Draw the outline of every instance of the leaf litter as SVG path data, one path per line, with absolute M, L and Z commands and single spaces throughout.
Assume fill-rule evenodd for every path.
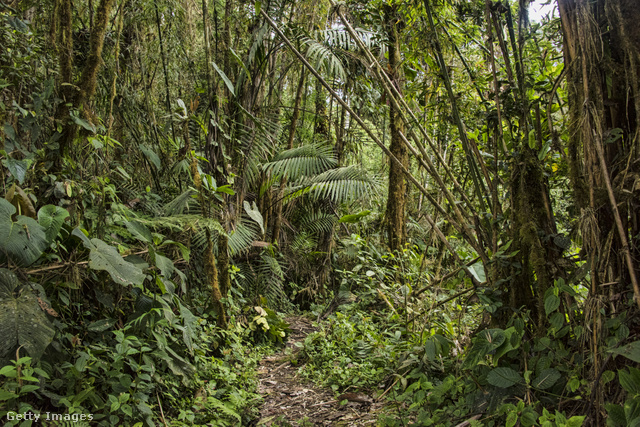
M 253 426 L 338 426 L 343 427 L 376 425 L 377 411 L 384 405 L 373 401 L 368 395 L 361 393 L 347 393 L 337 396 L 331 389 L 318 386 L 305 379 L 299 372 L 302 365 L 296 365 L 296 356 L 307 335 L 315 330 L 310 320 L 299 316 L 293 316 L 286 319 L 290 326 L 291 332 L 285 348 L 279 352 L 262 360 L 258 367 L 258 392 L 263 398 L 263 405 L 260 411 L 260 417 Z

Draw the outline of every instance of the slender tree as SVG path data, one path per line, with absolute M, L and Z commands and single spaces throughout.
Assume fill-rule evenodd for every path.
M 385 218 L 388 246 L 393 251 L 402 250 L 406 242 L 406 200 L 407 184 L 405 176 L 398 164 L 390 161 L 389 168 L 389 182 Z M 398 15 L 398 6 L 394 5 L 385 5 L 385 30 L 389 55 L 389 75 L 398 92 L 402 95 L 404 75 L 401 66 L 402 60 L 400 42 L 401 32 L 399 28 L 400 19 Z M 390 135 L 390 143 L 389 150 L 400 162 L 404 168 L 409 168 L 409 158 L 408 151 L 401 138 L 404 133 L 404 124 L 397 107 L 392 104 L 389 109 Z

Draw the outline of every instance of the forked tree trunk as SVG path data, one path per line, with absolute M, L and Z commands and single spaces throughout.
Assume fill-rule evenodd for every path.
M 61 92 L 64 100 L 60 105 L 56 114 L 56 118 L 64 122 L 62 134 L 60 140 L 60 156 L 66 155 L 78 131 L 78 125 L 69 119 L 70 108 L 66 103 L 71 103 L 72 108 L 81 109 L 82 115 L 86 118 L 92 118 L 94 114 L 87 105 L 96 91 L 98 72 L 102 64 L 102 53 L 109 15 L 116 0 L 101 0 L 97 10 L 94 24 L 91 29 L 90 40 L 90 51 L 84 68 L 77 86 L 73 86 L 73 35 L 72 6 L 70 0 L 61 0 L 58 11 L 58 56 L 59 60 Z

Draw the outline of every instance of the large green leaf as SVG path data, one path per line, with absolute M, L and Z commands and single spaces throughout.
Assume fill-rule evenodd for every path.
M 560 298 L 554 294 L 549 294 L 545 299 L 544 305 L 546 314 L 548 315 L 559 308 L 560 304 Z
M 369 215 L 372 212 L 369 210 L 365 210 L 355 214 L 350 214 L 342 216 L 339 220 L 340 223 L 355 223 L 359 221 L 364 217 Z
M 28 167 L 27 161 L 21 160 L 17 160 L 12 158 L 8 158 L 5 163 L 6 166 L 15 179 L 18 180 L 19 184 L 22 185 L 24 181 Z
M 89 240 L 80 229 L 77 228 L 71 233 L 81 239 L 85 247 L 90 250 L 89 263 L 89 267 L 94 270 L 105 271 L 110 275 L 113 281 L 124 286 L 131 285 L 141 285 L 146 276 L 140 268 L 134 264 L 124 260 L 117 250 L 103 241 L 95 238 Z
M 22 287 L 15 274 L 6 269 L 0 269 L 0 338 L 0 357 L 5 357 L 17 346 L 21 346 L 34 358 L 39 358 L 53 339 L 55 332 L 41 306 L 44 302 L 39 298 L 26 286 Z
M 537 378 L 532 382 L 532 386 L 539 389 L 544 390 L 549 388 L 555 384 L 561 377 L 560 372 L 553 368 L 548 368 L 541 371 Z
M 506 335 L 504 330 L 500 329 L 487 329 L 478 333 L 474 339 L 473 337 L 473 345 L 466 358 L 463 364 L 464 368 L 472 369 L 484 361 L 486 355 L 498 349 L 506 340 Z
M 150 163 L 154 165 L 154 167 L 158 170 L 160 170 L 162 165 L 159 157 L 156 153 L 156 152 L 146 146 L 141 144 L 139 147 Z
M 490 384 L 500 388 L 507 388 L 522 382 L 522 376 L 516 371 L 510 368 L 504 367 L 500 367 L 492 370 L 487 376 L 487 380 Z
M 618 370 L 618 375 L 621 386 L 629 393 L 632 395 L 640 394 L 640 370 L 633 367 L 629 367 L 628 370 Z
M 51 243 L 58 234 L 65 220 L 69 215 L 67 210 L 57 206 L 51 205 L 45 205 L 38 212 L 38 222 L 44 229 L 47 242 Z
M 486 276 L 484 267 L 483 262 L 479 261 L 469 267 L 469 270 L 476 280 L 480 283 L 484 283 L 486 280 Z
M 149 229 L 144 225 L 136 221 L 126 221 L 125 225 L 128 231 L 132 233 L 135 238 L 143 242 L 148 243 L 153 243 L 153 238 L 151 233 Z
M 618 348 L 608 350 L 608 352 L 618 355 L 621 355 L 635 362 L 640 363 L 640 340 L 639 340 Z
M 233 96 L 235 96 L 235 92 L 233 83 L 231 81 L 225 73 L 220 69 L 216 63 L 212 61 L 211 63 L 214 68 L 223 80 L 228 89 Z
M 16 212 L 16 208 L 8 201 L 0 198 L 0 263 L 6 264 L 8 258 L 20 267 L 27 267 L 37 260 L 48 246 L 47 240 L 44 228 L 33 219 L 25 216 L 17 215 L 15 223 L 11 218 Z

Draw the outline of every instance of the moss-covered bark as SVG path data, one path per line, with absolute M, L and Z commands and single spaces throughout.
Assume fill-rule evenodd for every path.
M 539 161 L 535 152 L 528 148 L 524 148 L 521 155 L 514 162 L 511 179 L 512 199 L 511 211 L 513 250 L 518 252 L 515 259 L 518 263 L 513 265 L 511 271 L 512 279 L 509 291 L 508 306 L 514 309 L 524 308 L 530 311 L 532 319 L 537 319 L 538 330 L 543 331 L 546 324 L 544 305 L 544 298 L 546 290 L 551 287 L 558 272 L 556 264 L 563 250 L 554 244 L 554 237 L 556 233 L 555 221 L 549 205 L 548 187 Z
M 388 193 L 385 217 L 388 246 L 393 251 L 402 250 L 406 242 L 406 203 L 407 183 L 401 167 L 394 162 L 390 162 Z M 399 32 L 397 24 L 396 7 L 387 6 L 385 12 L 387 22 L 386 31 L 388 40 L 390 77 L 398 90 L 402 94 L 404 76 L 401 67 L 401 56 Z M 390 134 L 391 140 L 389 150 L 407 169 L 409 165 L 408 151 L 401 138 L 401 133 L 404 134 L 404 123 L 398 110 L 392 104 L 389 111 L 390 123 Z
M 571 119 L 568 146 L 570 173 L 575 205 L 581 211 L 581 229 L 584 247 L 591 264 L 592 294 L 607 292 L 611 295 L 632 295 L 625 291 L 633 273 L 637 276 L 640 256 L 639 220 L 640 192 L 634 187 L 635 177 L 640 176 L 640 162 L 636 161 L 640 153 L 640 30 L 637 24 L 640 20 L 640 4 L 634 0 L 558 0 L 563 30 L 565 63 L 568 68 L 567 79 Z M 618 214 L 607 191 L 607 180 L 611 183 L 616 202 Z M 627 250 L 631 253 L 632 267 L 625 259 Z M 623 232 L 616 226 L 616 216 L 619 217 Z M 616 283 L 615 286 L 600 287 L 601 283 Z M 602 157 L 598 152 L 598 146 L 602 146 Z M 626 249 L 623 240 L 629 241 Z
M 58 10 L 58 51 L 60 78 L 60 90 L 65 102 L 61 103 L 56 114 L 56 118 L 64 123 L 60 143 L 60 155 L 65 155 L 68 151 L 78 132 L 78 125 L 69 119 L 70 107 L 66 104 L 71 103 L 71 108 L 80 109 L 84 118 L 91 118 L 95 116 L 87 104 L 96 91 L 98 72 L 102 64 L 102 51 L 110 13 L 116 0 L 102 0 L 98 6 L 94 24 L 91 28 L 89 54 L 78 83 L 73 86 L 73 37 L 72 6 L 70 0 L 61 0 Z

